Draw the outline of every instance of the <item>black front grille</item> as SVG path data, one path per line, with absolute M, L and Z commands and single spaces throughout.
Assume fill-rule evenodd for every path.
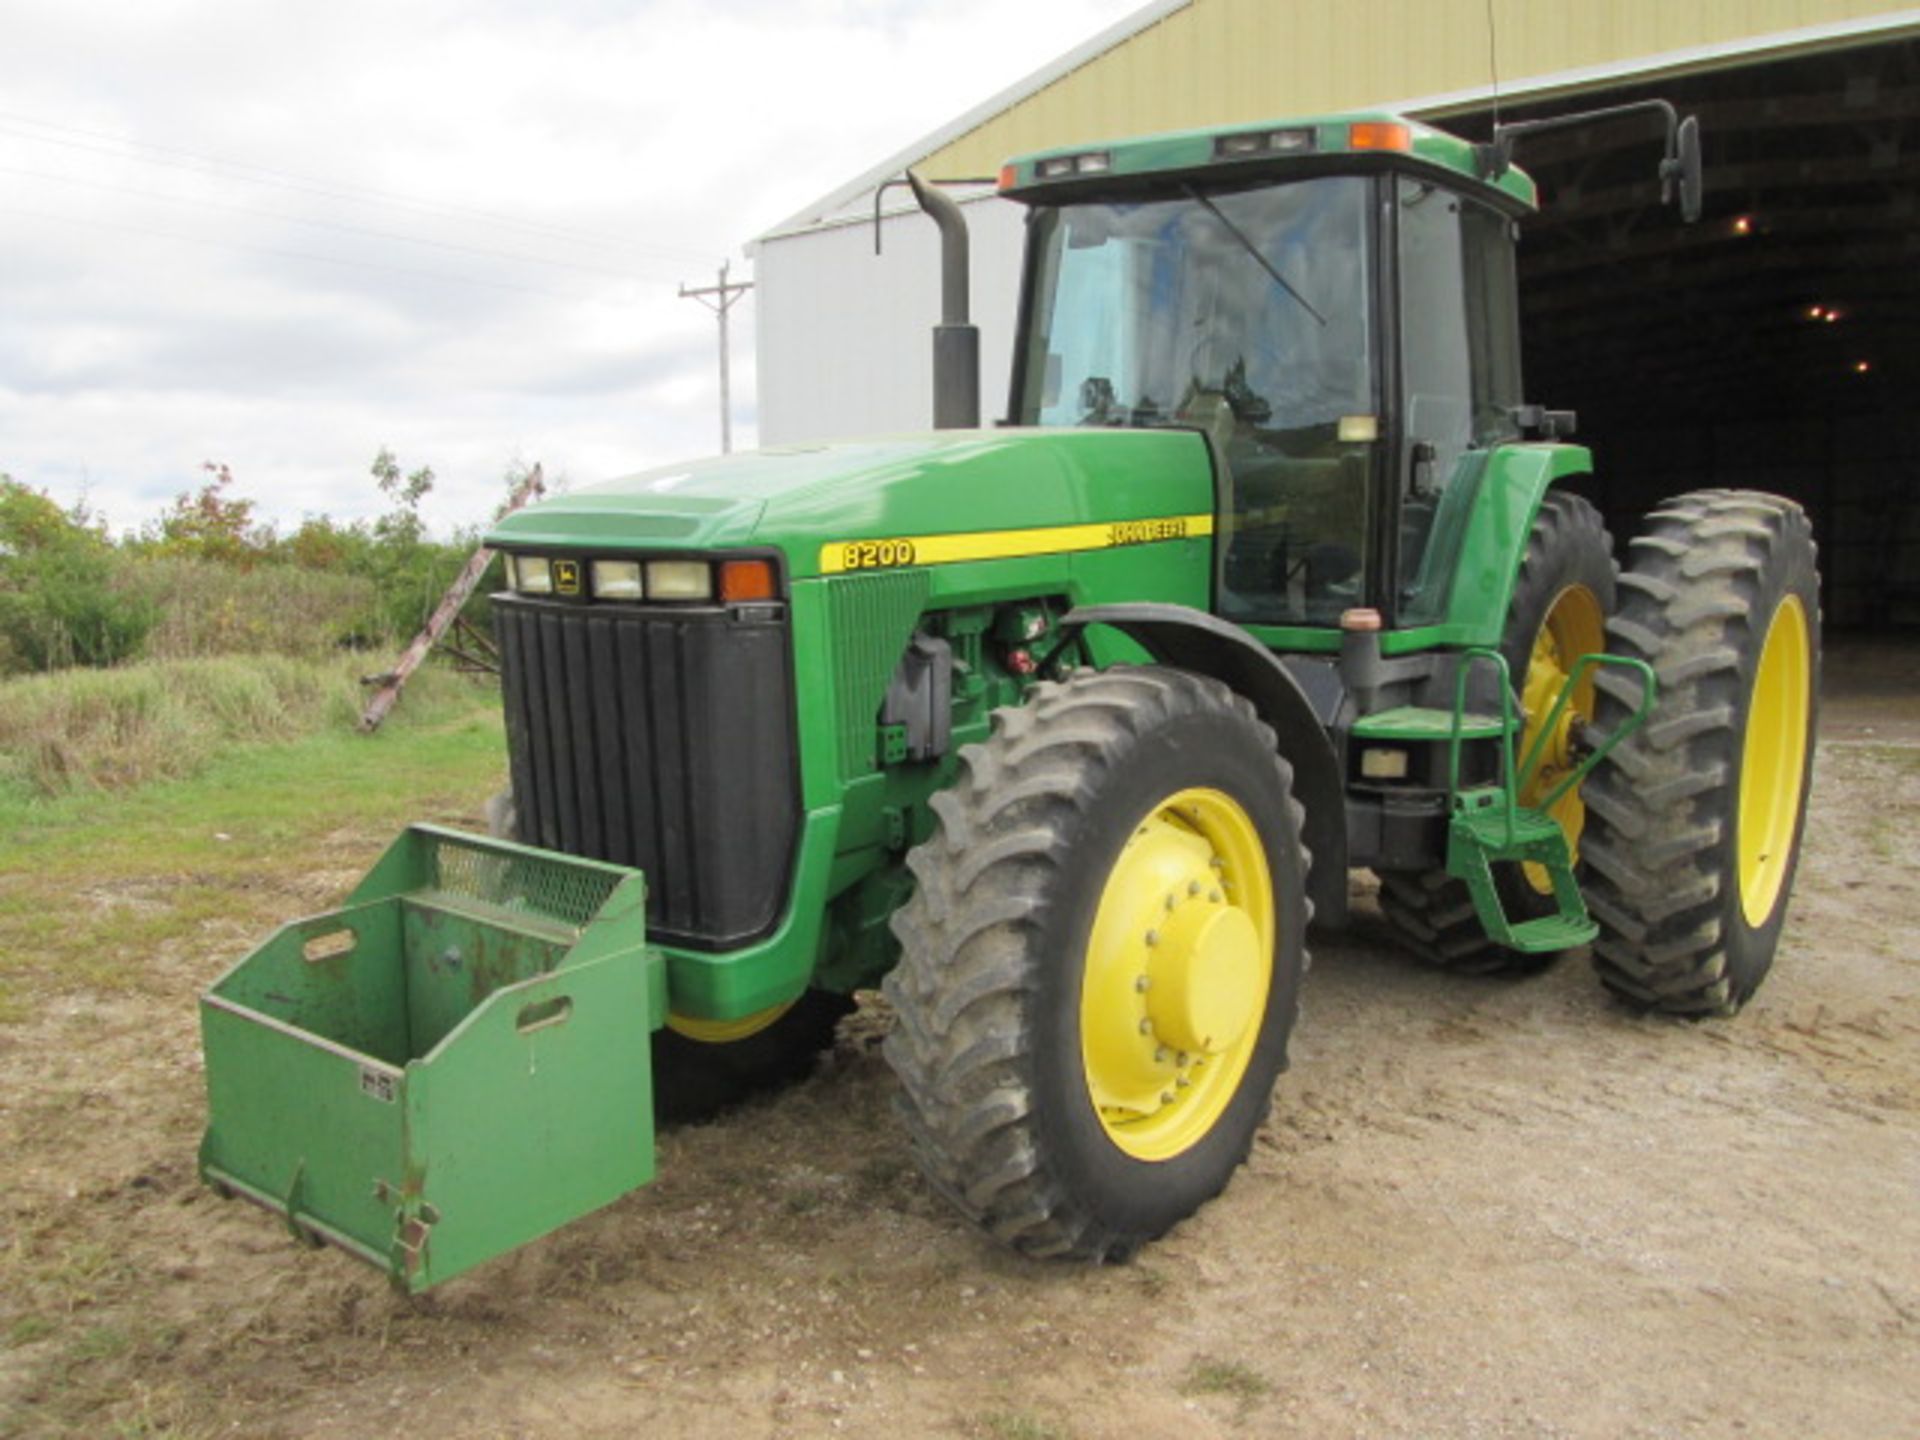
M 649 929 L 659 938 L 709 949 L 734 946 L 770 933 L 782 912 L 800 814 L 788 629 L 782 611 L 762 616 L 703 609 L 682 612 L 538 601 L 502 595 L 494 598 L 519 839 L 545 848 L 635 866 L 647 873 Z

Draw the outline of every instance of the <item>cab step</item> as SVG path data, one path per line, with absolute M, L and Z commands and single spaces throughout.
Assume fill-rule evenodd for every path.
M 1452 797 L 1446 869 L 1467 885 L 1483 928 L 1494 943 L 1527 954 L 1551 953 L 1591 943 L 1600 929 L 1589 913 L 1574 873 L 1572 849 L 1565 833 L 1550 812 L 1617 745 L 1644 722 L 1654 705 L 1657 683 L 1652 669 L 1641 660 L 1598 653 L 1580 656 L 1553 702 L 1527 755 L 1516 766 L 1514 749 L 1517 726 L 1508 664 L 1498 650 L 1478 646 L 1463 652 L 1457 674 L 1453 710 L 1448 714 L 1449 786 Z M 1519 802 L 1537 772 L 1546 735 L 1552 731 L 1588 671 L 1609 666 L 1630 670 L 1641 683 L 1641 701 L 1632 714 L 1532 805 Z M 1500 740 L 1500 783 L 1463 789 L 1460 783 L 1462 742 L 1483 737 L 1487 719 L 1466 710 L 1467 677 L 1476 662 L 1490 663 L 1497 672 L 1502 708 L 1491 735 Z M 1505 863 L 1539 865 L 1549 879 L 1557 913 L 1515 921 L 1507 915 L 1495 881 L 1494 866 Z

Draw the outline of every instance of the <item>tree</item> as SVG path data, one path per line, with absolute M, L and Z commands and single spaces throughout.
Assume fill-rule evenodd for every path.
M 248 569 L 270 555 L 275 539 L 272 527 L 255 521 L 255 502 L 232 494 L 234 475 L 225 463 L 204 461 L 200 468 L 214 477 L 197 491 L 182 491 L 146 535 L 147 543 L 160 553 L 215 561 Z

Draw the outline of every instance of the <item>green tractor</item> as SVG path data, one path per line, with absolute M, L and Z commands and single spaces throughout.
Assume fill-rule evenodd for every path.
M 1725 489 L 1680 496 L 1651 511 L 1618 568 L 1568 415 L 1525 403 L 1520 374 L 1514 243 L 1536 193 L 1509 153 L 1536 121 L 1476 146 L 1396 115 L 1359 114 L 1199 131 L 1037 154 L 1006 166 L 1000 192 L 1031 208 L 1008 426 L 980 429 L 960 212 L 931 186 L 914 187 L 947 238 L 933 433 L 729 456 L 574 491 L 499 522 L 509 589 L 495 598 L 513 789 L 489 837 L 413 826 L 339 910 L 289 925 L 215 984 L 202 1003 L 211 1114 L 203 1176 L 422 1290 L 650 1180 L 655 1117 L 697 1116 L 805 1070 L 862 989 L 881 986 L 896 1017 L 885 1046 L 923 1173 L 971 1222 L 1027 1255 L 1122 1259 L 1215 1196 L 1247 1153 L 1287 1058 L 1313 923 L 1341 927 L 1353 868 L 1377 873 L 1385 917 L 1423 957 L 1460 972 L 1527 971 L 1588 946 L 1603 986 L 1632 1007 L 1695 1016 L 1733 1013 L 1755 992 L 1777 950 L 1804 823 L 1819 670 L 1818 581 L 1807 517 L 1786 499 Z M 1698 132 L 1657 103 L 1667 131 L 1663 183 L 1698 212 Z

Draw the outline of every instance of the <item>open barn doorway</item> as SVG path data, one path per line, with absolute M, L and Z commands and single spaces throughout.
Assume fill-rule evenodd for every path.
M 1659 96 L 1700 117 L 1707 174 L 1704 215 L 1691 227 L 1659 202 L 1657 123 L 1645 118 L 1529 139 L 1515 159 L 1540 181 L 1544 212 L 1523 227 L 1521 274 L 1528 399 L 1579 412 L 1579 439 L 1595 448 L 1599 501 L 1618 537 L 1659 497 L 1708 484 L 1757 488 L 1793 496 L 1812 512 L 1821 548 L 1830 627 L 1920 627 L 1920 39 L 1905 39 L 1726 65 L 1705 72 L 1611 86 L 1503 108 L 1502 119 L 1529 118 Z M 1438 120 L 1446 128 L 1483 138 L 1492 118 L 1486 109 Z

